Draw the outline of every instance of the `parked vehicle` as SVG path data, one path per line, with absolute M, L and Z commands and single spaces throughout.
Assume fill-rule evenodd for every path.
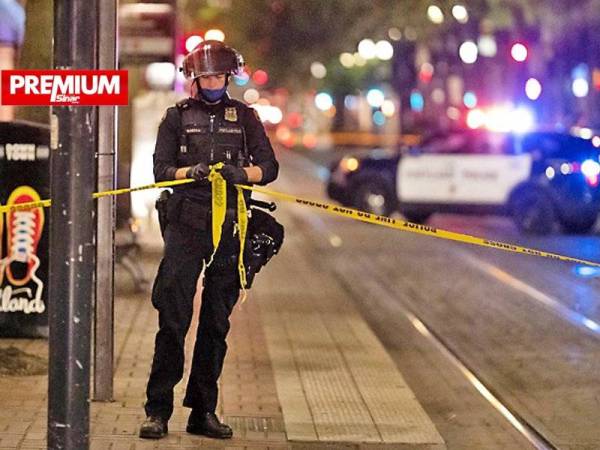
M 409 221 L 423 223 L 433 214 L 440 212 L 468 214 L 501 214 L 511 216 L 520 230 L 528 233 L 547 234 L 560 224 L 566 232 L 583 233 L 590 231 L 595 224 L 600 204 L 600 151 L 588 140 L 554 132 L 535 132 L 524 134 L 498 133 L 480 130 L 462 130 L 432 136 L 420 145 L 394 152 L 374 148 L 365 156 L 346 156 L 332 165 L 327 190 L 330 197 L 344 205 L 382 215 L 389 215 L 395 211 L 401 212 Z

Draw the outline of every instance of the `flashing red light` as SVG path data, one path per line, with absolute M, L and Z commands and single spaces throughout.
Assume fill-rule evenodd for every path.
M 254 72 L 252 76 L 252 79 L 256 85 L 263 85 L 267 83 L 268 81 L 268 74 L 263 70 L 258 69 Z
M 600 91 L 600 68 L 594 68 L 592 72 L 592 80 L 595 91 L 596 90 Z

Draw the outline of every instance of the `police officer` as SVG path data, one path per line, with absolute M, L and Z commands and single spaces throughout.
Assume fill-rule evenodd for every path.
M 183 73 L 194 80 L 196 94 L 168 109 L 159 127 L 154 157 L 154 173 L 156 181 L 192 178 L 197 182 L 176 187 L 167 205 L 168 224 L 164 232 L 165 250 L 152 291 L 152 303 L 159 313 L 159 330 L 156 336 L 154 357 L 147 387 L 146 418 L 140 429 L 140 437 L 155 439 L 164 437 L 168 431 L 168 423 L 173 411 L 173 389 L 183 376 L 184 364 L 184 342 L 192 317 L 193 300 L 199 275 L 213 253 L 211 230 L 211 186 L 208 180 L 209 166 L 220 162 L 225 164 L 220 172 L 228 184 L 227 201 L 228 208 L 220 242 L 212 261 L 205 270 L 199 323 L 190 374 L 183 405 L 192 408 L 185 431 L 215 438 L 232 438 L 232 428 L 220 422 L 215 413 L 218 394 L 217 382 L 221 372 L 227 347 L 226 337 L 230 327 L 229 317 L 238 298 L 240 289 L 237 261 L 239 244 L 235 222 L 236 192 L 234 184 L 268 184 L 277 178 L 279 166 L 264 129 L 254 110 L 228 96 L 227 88 L 231 75 L 244 66 L 240 53 L 220 42 L 207 40 L 184 58 Z

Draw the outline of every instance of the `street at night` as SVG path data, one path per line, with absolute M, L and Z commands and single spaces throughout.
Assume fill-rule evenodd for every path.
M 177 449 L 318 450 L 598 450 L 600 441 L 600 0 L 0 0 L 0 450 L 173 450 Z

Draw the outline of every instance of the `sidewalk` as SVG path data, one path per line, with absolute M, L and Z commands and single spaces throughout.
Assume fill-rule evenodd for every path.
M 445 449 L 442 439 L 406 384 L 392 360 L 345 294 L 343 286 L 333 282 L 312 263 L 303 223 L 288 206 L 281 204 L 276 217 L 286 225 L 286 240 L 282 252 L 259 274 L 246 302 L 234 310 L 228 343 L 229 348 L 222 377 L 218 413 L 234 430 L 234 438 L 226 442 L 185 434 L 188 409 L 181 407 L 185 382 L 177 387 L 175 413 L 169 424 L 169 437 L 159 441 L 144 441 L 137 437 L 138 428 L 144 417 L 143 404 L 157 326 L 157 314 L 150 304 L 149 294 L 130 294 L 130 280 L 121 272 L 117 277 L 119 292 L 115 306 L 115 343 L 116 363 L 114 403 L 91 403 L 91 448 L 99 450 L 184 449 L 206 448 L 253 449 L 353 449 L 364 448 Z M 0 449 L 45 449 L 47 376 L 0 377 Z M 153 279 L 160 256 L 160 237 L 146 235 L 143 263 L 147 276 Z M 0 347 L 14 346 L 27 353 L 47 358 L 47 342 L 43 340 L 6 340 L 0 340 Z M 186 342 L 186 352 L 191 353 L 197 323 L 195 319 Z

